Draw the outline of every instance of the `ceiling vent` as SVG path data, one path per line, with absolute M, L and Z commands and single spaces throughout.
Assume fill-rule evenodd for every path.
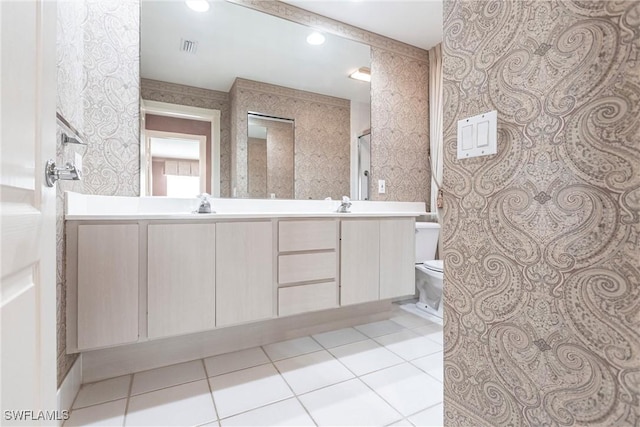
M 194 54 L 195 54 L 197 49 L 198 43 L 197 41 L 182 39 L 181 38 L 181 43 L 180 50 L 187 53 Z

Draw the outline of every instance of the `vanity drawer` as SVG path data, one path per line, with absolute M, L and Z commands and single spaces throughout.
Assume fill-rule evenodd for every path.
M 337 307 L 337 289 L 335 280 L 330 282 L 320 283 L 279 288 L 278 293 L 278 316 L 284 316 L 307 312 L 327 309 Z
M 323 252 L 321 253 L 310 253 L 300 254 L 280 255 L 278 258 L 278 283 L 283 284 L 308 281 L 328 279 L 334 279 L 336 276 L 336 252 Z
M 335 249 L 337 240 L 337 222 L 333 220 L 311 220 L 307 221 L 279 221 L 279 252 Z

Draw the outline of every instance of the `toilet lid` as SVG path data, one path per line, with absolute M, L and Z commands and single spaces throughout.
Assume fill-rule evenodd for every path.
M 428 269 L 439 272 L 443 272 L 443 261 L 441 260 L 430 260 L 424 262 L 423 265 Z

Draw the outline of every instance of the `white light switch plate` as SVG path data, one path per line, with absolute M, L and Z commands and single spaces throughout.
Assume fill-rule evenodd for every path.
M 380 194 L 384 194 L 386 191 L 386 187 L 385 180 L 378 180 L 378 193 Z
M 457 136 L 457 158 L 460 159 L 496 154 L 497 152 L 497 110 L 489 112 L 458 121 Z

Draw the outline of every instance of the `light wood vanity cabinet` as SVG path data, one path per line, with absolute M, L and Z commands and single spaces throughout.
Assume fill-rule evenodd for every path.
M 380 219 L 380 299 L 385 299 L 397 297 L 415 295 L 415 223 L 414 219 Z
M 157 338 L 195 332 L 215 328 L 215 288 L 216 224 L 150 224 L 148 228 L 147 286 L 148 316 L 148 338 Z
M 337 247 L 339 222 L 334 219 L 311 220 L 282 220 L 278 222 L 278 316 L 284 316 L 338 307 L 338 289 L 336 280 L 338 276 Z
M 415 294 L 415 275 L 414 271 L 415 255 L 415 219 L 397 218 L 399 219 L 375 219 L 343 220 L 341 227 L 341 276 L 340 299 L 341 305 L 348 305 Z
M 67 227 L 67 261 L 68 351 L 75 352 L 192 333 L 267 319 L 304 313 L 414 294 L 414 218 L 336 218 L 287 218 L 178 222 L 141 220 L 136 223 L 72 222 Z
M 363 219 L 361 220 L 343 220 L 341 226 L 341 284 L 340 301 L 341 305 L 349 305 L 379 300 L 380 239 L 380 228 L 378 220 Z
M 138 341 L 138 281 L 139 271 L 138 224 L 110 224 L 108 225 L 80 225 L 77 229 L 77 291 L 72 293 L 77 297 L 77 309 L 76 316 L 77 340 L 72 346 L 82 350 L 123 344 Z
M 273 258 L 273 226 L 270 220 L 260 222 L 238 222 L 216 223 L 216 326 L 219 327 L 270 318 L 274 316 Z

